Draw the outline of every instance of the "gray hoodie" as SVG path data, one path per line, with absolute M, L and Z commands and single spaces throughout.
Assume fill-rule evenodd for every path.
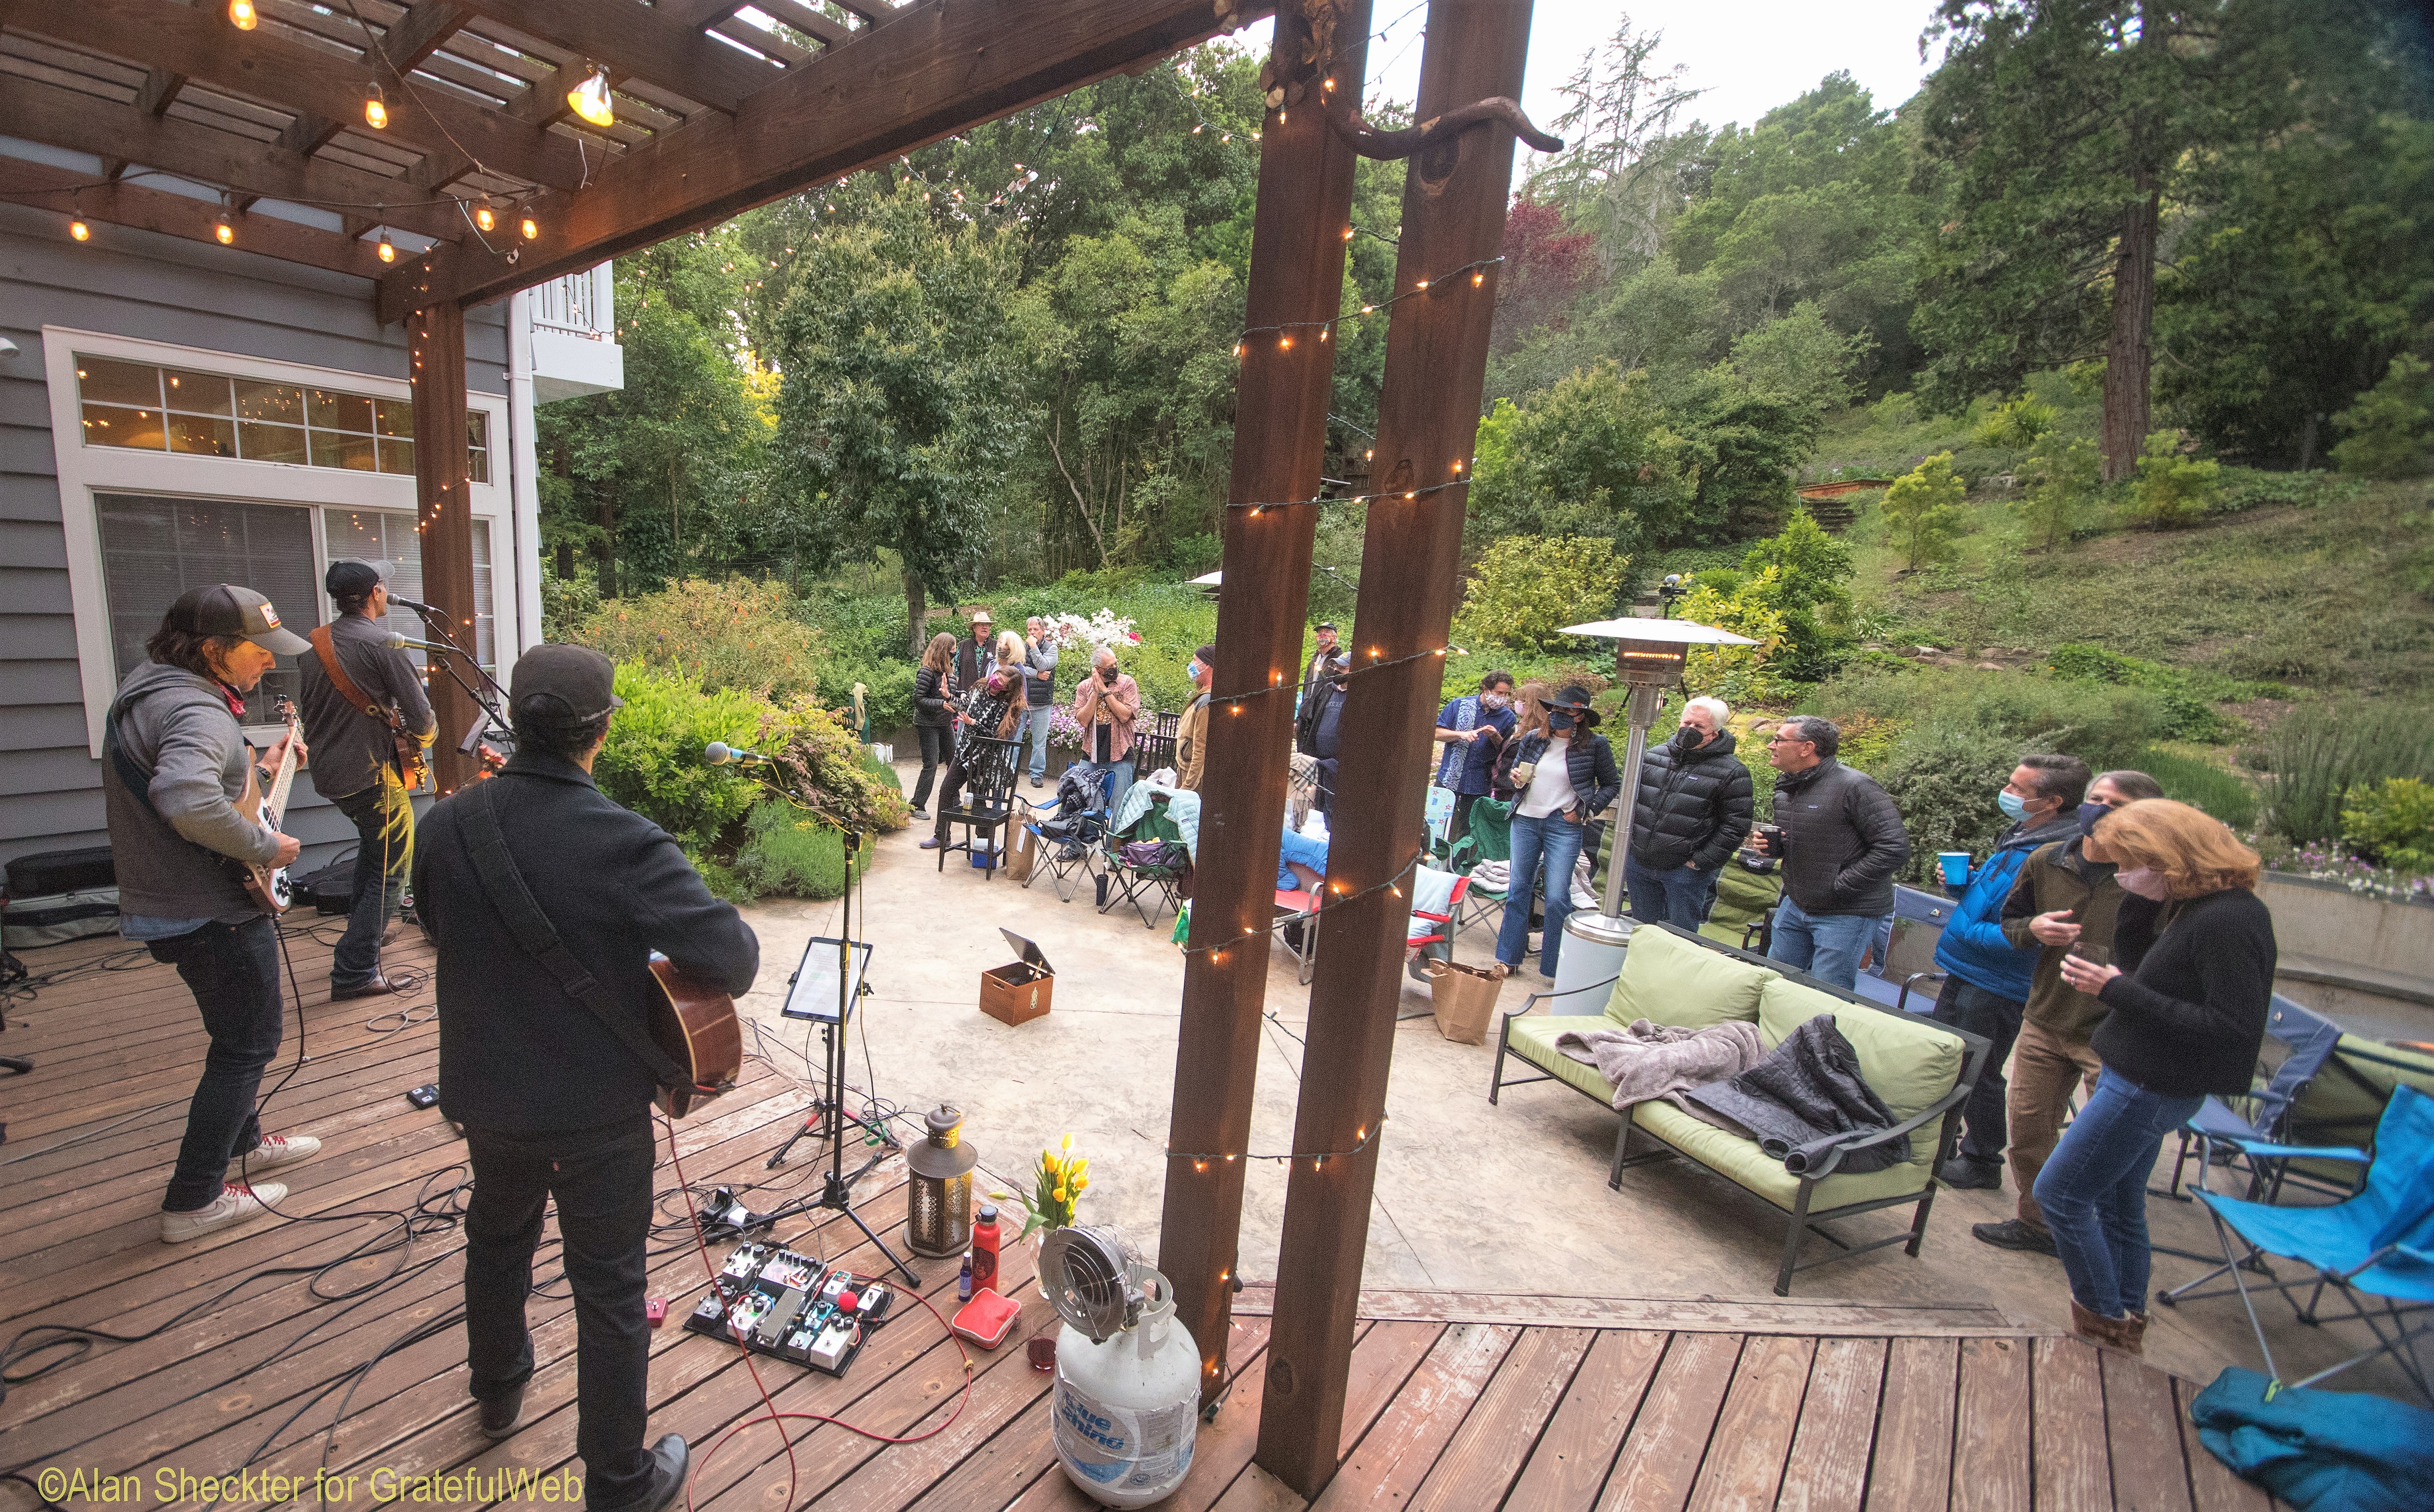
M 138 771 L 151 774 L 146 788 L 150 807 L 122 783 L 116 762 L 104 757 L 103 785 L 122 915 L 239 922 L 257 913 L 229 858 L 260 863 L 275 858 L 279 841 L 272 831 L 237 810 L 252 758 L 238 721 L 213 680 L 148 660 L 127 675 L 112 705 L 120 745 Z

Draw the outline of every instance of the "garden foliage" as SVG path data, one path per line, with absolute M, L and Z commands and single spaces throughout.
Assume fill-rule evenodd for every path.
M 2264 818 L 2269 830 L 2297 844 L 2335 841 L 2343 835 L 2343 807 L 2351 794 L 2375 788 L 2395 777 L 2434 783 L 2434 741 L 2429 741 L 2422 710 L 2377 702 L 2326 702 L 2297 708 L 2275 726 L 2265 743 Z
M 2356 855 L 2372 862 L 2407 873 L 2434 873 L 2434 783 L 2405 777 L 2391 777 L 2372 786 L 2361 785 L 2350 790 L 2340 811 L 2342 839 Z
M 2188 525 L 2204 517 L 2218 489 L 2219 462 L 2194 458 L 2187 439 L 2178 431 L 2161 431 L 2149 435 L 2137 461 L 2132 494 L 2135 515 L 2156 530 Z
M 2406 351 L 2392 359 L 2385 377 L 2347 408 L 2331 416 L 2334 427 L 2347 434 L 2333 450 L 2333 457 L 2343 472 L 2376 478 L 2407 477 L 2425 470 L 2426 448 L 2434 433 L 2434 366 Z
M 1908 568 L 1913 571 L 1950 557 L 1964 517 L 1960 506 L 1965 493 L 1965 483 L 1955 475 L 1953 454 L 1947 451 L 1925 459 L 1889 486 L 1880 508 Z
M 1557 633 L 1563 625 L 1610 618 L 1624 583 L 1629 559 L 1618 555 L 1610 539 L 1596 536 L 1516 535 L 1497 539 L 1480 558 L 1465 595 L 1459 618 L 1460 636 L 1546 652 L 1572 641 Z
M 630 661 L 688 675 L 709 691 L 733 689 L 783 703 L 816 696 L 841 702 L 847 686 L 824 686 L 817 670 L 824 657 L 823 637 L 795 614 L 793 597 L 783 583 L 735 576 L 720 583 L 698 579 L 681 580 L 660 591 L 611 601 L 583 623 L 574 637 L 622 662 Z

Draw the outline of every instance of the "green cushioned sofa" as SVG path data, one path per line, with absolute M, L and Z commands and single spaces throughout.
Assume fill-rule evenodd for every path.
M 1690 1159 L 1791 1215 L 1774 1292 L 1786 1297 L 1794 1270 L 1901 1242 L 1916 1256 L 1936 1190 L 1934 1173 L 1957 1139 L 1960 1108 L 1980 1073 L 1989 1044 L 1924 1017 L 1883 1009 L 1756 955 L 1663 925 L 1643 925 L 1635 931 L 1619 977 L 1568 993 L 1534 994 L 1501 1021 L 1489 1098 L 1494 1104 L 1506 1087 L 1553 1079 L 1610 1109 L 1611 1089 L 1595 1068 L 1556 1050 L 1558 1035 L 1642 1020 L 1695 1028 L 1735 1019 L 1756 1023 L 1769 1051 L 1814 1013 L 1826 1012 L 1857 1053 L 1862 1077 L 1899 1121 L 1894 1131 L 1856 1141 L 1854 1147 L 1918 1130 L 1910 1161 L 1865 1174 L 1839 1172 L 1839 1152 L 1811 1172 L 1795 1176 L 1754 1142 L 1705 1122 L 1664 1101 L 1640 1102 L 1619 1130 L 1608 1185 L 1619 1190 L 1625 1166 L 1673 1154 Z M 1909 1232 L 1857 1246 L 1817 1226 L 1823 1221 L 1914 1202 Z M 1604 994 L 1602 1013 L 1533 1012 L 1539 1002 L 1595 1003 Z M 1837 1248 L 1834 1252 L 1805 1264 L 1798 1259 L 1804 1237 L 1812 1231 Z M 1540 1074 L 1505 1078 L 1507 1057 L 1524 1061 Z M 1658 1147 L 1626 1155 L 1634 1129 Z

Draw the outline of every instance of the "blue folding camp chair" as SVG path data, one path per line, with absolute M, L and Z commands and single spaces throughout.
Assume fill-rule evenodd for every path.
M 2282 1292 L 2302 1322 L 2362 1320 L 2375 1339 L 2373 1347 L 2342 1363 L 2289 1385 L 2306 1386 L 2382 1354 L 2390 1354 L 2419 1391 L 2434 1402 L 2426 1371 L 2415 1357 L 2414 1340 L 2434 1331 L 2434 1101 L 2406 1085 L 2397 1088 L 2377 1127 L 2374 1155 L 2353 1149 L 2253 1144 L 2252 1160 L 2346 1160 L 2367 1165 L 2364 1182 L 2355 1196 L 2324 1207 L 2284 1207 L 2197 1191 L 2214 1218 L 2225 1264 L 2256 1334 L 2269 1376 L 2280 1380 L 2252 1294 L 2258 1288 Z M 2241 1274 L 2261 1252 L 2292 1258 L 2309 1269 L 2310 1275 L 2253 1284 Z M 2339 1293 L 2354 1311 L 2327 1320 L 2317 1314 L 2326 1290 Z M 2157 1300 L 2168 1305 L 2227 1294 L 2221 1290 L 2195 1293 L 2185 1287 L 2158 1293 Z M 2301 1286 L 2312 1288 L 2304 1307 L 2292 1293 Z M 2235 1235 L 2250 1251 L 2247 1257 L 2234 1255 Z
M 2224 1099 L 2210 1096 L 2182 1130 L 2170 1183 L 2165 1195 L 2180 1198 L 2184 1167 L 2195 1144 L 2200 1164 L 2197 1185 L 2203 1188 L 2205 1167 L 2225 1158 L 2247 1161 L 2249 1169 L 2248 1198 L 2278 1199 L 2289 1161 L 2258 1155 L 2257 1150 L 2288 1143 L 2290 1109 L 2332 1057 L 2342 1032 L 2337 1025 L 2288 998 L 2273 995 L 2266 1033 L 2270 1052 L 2278 1047 L 2282 1058 L 2262 1085 L 2237 1101 L 2247 1104 L 2245 1115 Z

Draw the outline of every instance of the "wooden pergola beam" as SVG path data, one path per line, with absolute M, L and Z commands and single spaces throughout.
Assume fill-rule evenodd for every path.
M 635 0 L 470 0 L 471 10 L 591 60 L 646 79 L 679 95 L 731 113 L 751 94 L 784 76 L 774 64 L 763 62 Z
M 492 168 L 529 181 L 569 191 L 583 183 L 583 167 L 576 143 L 431 86 L 404 91 L 386 70 L 329 48 L 230 26 L 222 8 L 196 8 L 163 0 L 73 0 L 56 5 L 21 4 L 0 20 L 16 29 L 148 68 L 181 74 L 190 80 L 326 121 L 358 121 L 370 85 L 383 83 L 391 123 L 383 135 L 430 153 L 462 148 Z
M 390 322 L 429 301 L 484 302 L 724 219 L 818 180 L 850 173 L 1205 40 L 1221 29 L 1212 0 L 1066 0 L 1052 10 L 1034 0 L 932 0 L 871 33 L 798 66 L 752 96 L 734 117 L 708 114 L 604 165 L 582 195 L 542 195 L 534 206 L 545 230 L 516 263 L 451 249 L 383 280 L 379 317 Z M 1275 11 L 1275 0 L 1255 0 L 1229 9 L 1227 25 L 1241 25 Z
M 462 219 L 453 207 L 412 204 L 422 196 L 409 184 L 339 163 L 307 158 L 189 121 L 164 120 L 137 106 L 124 106 L 40 80 L 17 76 L 0 93 L 0 133 L 70 149 L 91 150 L 93 143 L 105 143 L 124 161 L 231 189 L 241 195 L 341 206 L 347 214 L 452 242 L 466 234 Z
M 123 182 L 94 186 L 90 175 L 8 158 L 0 161 L 0 198 L 98 223 L 128 227 L 217 246 L 214 225 L 220 207 L 210 201 Z M 370 280 L 388 270 L 369 244 L 266 214 L 233 214 L 236 249 Z
M 474 13 L 471 8 L 452 0 L 418 0 L 381 36 L 380 50 L 386 62 L 402 74 L 412 71 L 448 42 Z

